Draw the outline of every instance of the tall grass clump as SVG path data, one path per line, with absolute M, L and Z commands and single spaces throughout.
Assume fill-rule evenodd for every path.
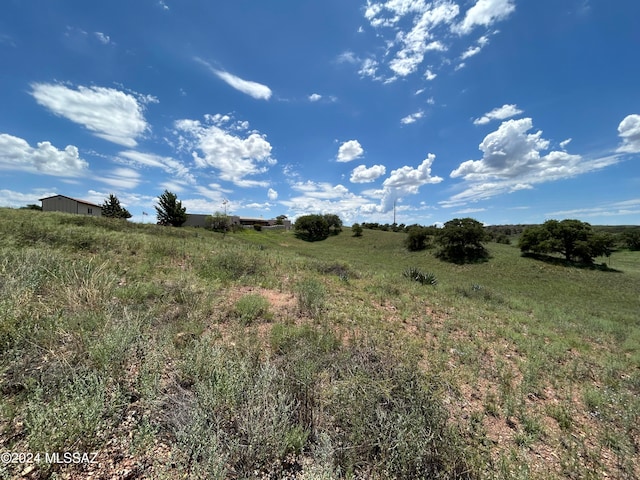
M 296 294 L 298 307 L 301 312 L 308 315 L 313 318 L 317 319 L 326 308 L 326 291 L 324 285 L 314 278 L 307 278 L 296 284 Z

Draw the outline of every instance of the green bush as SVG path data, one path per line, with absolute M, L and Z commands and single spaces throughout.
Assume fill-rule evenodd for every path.
M 260 295 L 256 294 L 248 294 L 237 300 L 232 311 L 232 316 L 236 319 L 243 325 L 249 325 L 258 320 L 268 321 L 272 318 L 269 312 L 269 303 L 267 299 Z

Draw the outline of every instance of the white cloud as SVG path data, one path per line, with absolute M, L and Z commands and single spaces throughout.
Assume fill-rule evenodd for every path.
M 357 140 L 350 140 L 343 143 L 339 148 L 337 158 L 337 162 L 349 162 L 361 157 L 364 152 L 363 148 Z
M 309 95 L 308 99 L 312 102 L 316 102 L 322 99 L 322 95 L 316 93 L 312 93 L 314 94 Z
M 111 43 L 111 40 L 109 36 L 101 32 L 94 32 L 94 34 L 96 37 L 102 44 L 107 45 Z
M 89 164 L 79 156 L 79 152 L 77 147 L 70 145 L 63 150 L 59 150 L 48 141 L 38 142 L 35 148 L 30 146 L 24 139 L 6 134 L 0 134 L 0 169 L 24 171 L 31 173 L 41 174 L 64 177 L 76 177 L 86 173 Z
M 57 192 L 43 189 L 37 189 L 27 193 L 19 192 L 6 189 L 0 189 L 0 206 L 13 208 L 17 208 L 31 204 L 40 205 L 39 199 L 55 195 Z
M 244 177 L 264 173 L 277 162 L 271 155 L 272 145 L 266 140 L 266 136 L 255 131 L 241 133 L 236 129 L 226 130 L 215 124 L 203 124 L 196 120 L 178 120 L 175 125 L 177 131 L 186 134 L 179 139 L 182 148 L 190 148 L 196 166 L 200 168 L 212 167 L 219 171 L 219 178 L 242 187 L 268 186 L 266 181 L 249 180 Z
M 337 60 L 336 58 L 337 63 L 343 63 L 356 64 L 361 62 L 361 60 L 356 56 L 354 52 L 350 51 L 346 51 L 337 56 Z
M 354 169 L 351 174 L 350 179 L 351 183 L 369 183 L 374 181 L 386 173 L 386 167 L 383 165 L 375 165 L 369 168 L 364 165 L 360 165 Z
M 392 208 L 395 201 L 407 195 L 418 193 L 420 187 L 427 184 L 436 184 L 442 182 L 443 178 L 436 176 L 432 176 L 431 171 L 432 164 L 436 158 L 434 154 L 429 153 L 426 159 L 416 168 L 405 166 L 392 171 L 388 178 L 383 183 L 383 197 L 381 203 L 381 208 L 383 212 L 388 212 Z
M 272 95 L 271 89 L 267 86 L 256 82 L 243 79 L 226 71 L 215 68 L 207 62 L 197 57 L 194 59 L 199 63 L 205 66 L 215 75 L 233 88 L 254 98 L 257 99 L 269 100 Z
M 278 192 L 271 188 L 269 188 L 267 194 L 268 199 L 272 201 L 275 201 L 278 197 Z
M 424 76 L 426 80 L 430 81 L 434 80 L 437 76 L 437 74 L 436 74 L 429 69 L 427 69 Z
M 619 135 L 623 141 L 622 145 L 616 150 L 621 153 L 640 153 L 640 115 L 636 114 L 626 116 L 619 125 L 618 128 Z
M 569 138 L 561 142 L 560 141 L 560 146 L 564 151 L 566 148 L 572 140 L 572 138 Z
M 543 154 L 549 147 L 550 141 L 542 138 L 542 132 L 528 133 L 533 127 L 531 117 L 517 120 L 509 120 L 502 123 L 498 130 L 487 135 L 478 148 L 483 152 L 482 160 L 467 160 L 450 173 L 451 178 L 463 178 L 468 184 L 464 191 L 455 195 L 448 202 L 441 202 L 446 206 L 459 205 L 471 200 L 485 199 L 500 194 L 531 188 L 535 184 L 568 178 L 584 173 L 600 169 L 618 162 L 618 157 L 614 156 L 585 160 L 580 155 L 572 155 L 564 151 L 553 151 Z
M 52 84 L 36 83 L 31 85 L 32 90 L 31 94 L 39 104 L 47 108 L 57 115 L 64 117 L 83 126 L 99 137 L 126 147 L 133 147 L 137 145 L 136 138 L 140 137 L 149 127 L 143 115 L 145 103 L 158 102 L 154 97 L 130 94 L 110 88 L 78 86 L 77 90 L 60 84 Z
M 504 120 L 523 113 L 523 110 L 518 109 L 517 105 L 513 104 L 506 104 L 501 107 L 496 108 L 479 118 L 475 119 L 473 123 L 476 125 L 484 125 L 489 123 L 494 120 Z
M 339 215 L 344 222 L 348 224 L 363 215 L 367 215 L 378 211 L 379 207 L 368 199 L 362 196 L 356 195 L 342 185 L 333 185 L 328 183 L 307 181 L 293 183 L 291 188 L 300 194 L 278 203 L 289 209 L 288 216 L 292 219 L 303 214 L 318 213 L 331 213 Z
M 168 173 L 176 176 L 185 180 L 189 183 L 195 183 L 195 177 L 192 175 L 187 167 L 179 161 L 169 157 L 163 157 L 158 155 L 129 150 L 130 151 L 124 151 L 119 153 L 119 158 L 127 163 L 132 163 L 135 165 L 139 165 L 157 168 L 159 168 Z
M 474 46 L 476 47 L 470 47 L 460 56 L 461 60 L 465 60 L 469 58 L 478 54 L 482 49 L 482 47 L 478 46 Z
M 478 0 L 475 5 L 468 10 L 463 21 L 452 29 L 455 33 L 464 34 L 468 34 L 477 26 L 490 26 L 496 22 L 506 18 L 515 10 L 515 6 L 513 0 Z
M 418 111 L 403 118 L 399 121 L 403 124 L 406 125 L 414 123 L 418 120 L 424 117 L 424 112 L 422 111 Z
M 440 41 L 434 41 L 432 30 L 441 24 L 449 24 L 459 13 L 458 4 L 443 2 L 426 5 L 422 2 L 414 3 L 416 8 L 420 7 L 420 14 L 415 17 L 413 28 L 408 32 L 399 31 L 397 38 L 401 46 L 389 64 L 390 69 L 397 75 L 403 77 L 415 72 L 423 60 L 426 52 L 430 50 L 442 51 L 445 47 Z M 401 16 L 412 11 L 411 9 L 400 9 L 397 14 Z
M 371 77 L 375 79 L 377 74 L 378 62 L 374 59 L 368 58 L 363 61 L 362 62 L 360 70 L 357 72 L 363 77 Z
M 140 182 L 140 175 L 136 170 L 125 168 L 116 168 L 106 175 L 98 178 L 99 180 L 111 186 L 121 189 L 132 189 L 137 187 Z

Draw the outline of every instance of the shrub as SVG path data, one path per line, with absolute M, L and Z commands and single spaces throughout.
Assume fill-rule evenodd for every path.
M 321 215 L 317 214 L 305 215 L 298 218 L 294 224 L 294 228 L 297 237 L 307 241 L 317 241 L 326 239 L 331 234 L 336 235 L 342 231 L 342 221 L 337 215 L 331 214 Z
M 253 227 L 255 231 L 262 231 L 262 225 L 258 224 L 254 224 Z
M 352 232 L 354 237 L 361 237 L 363 233 L 363 228 L 358 223 L 354 223 L 352 226 Z
M 242 297 L 235 303 L 232 312 L 233 317 L 237 319 L 242 325 L 249 325 L 260 319 L 268 321 L 271 317 L 269 311 L 269 303 L 267 299 L 260 295 L 256 294 L 250 294 Z
M 423 250 L 427 248 L 429 235 L 429 229 L 419 226 L 412 226 L 408 231 L 407 236 L 404 241 L 406 248 L 410 251 L 419 251 Z
M 404 277 L 417 282 L 423 285 L 430 285 L 434 286 L 438 284 L 435 274 L 428 272 L 423 272 L 415 267 L 408 267 L 403 273 Z

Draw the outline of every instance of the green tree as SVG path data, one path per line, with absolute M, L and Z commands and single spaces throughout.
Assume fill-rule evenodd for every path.
M 404 243 L 406 247 L 409 251 L 419 251 L 424 250 L 427 246 L 427 241 L 429 237 L 429 231 L 425 228 L 418 225 L 414 225 L 409 228 Z
M 110 218 L 114 218 L 125 219 L 131 218 L 131 213 L 127 209 L 122 207 L 118 198 L 114 195 L 110 194 L 101 207 L 102 216 Z
M 456 263 L 474 262 L 488 258 L 488 253 L 482 243 L 486 238 L 486 233 L 482 223 L 472 218 L 464 218 L 460 219 L 456 218 L 445 223 L 442 229 L 438 231 L 436 239 L 441 248 L 437 255 L 442 259 Z
M 294 225 L 294 229 L 298 237 L 307 241 L 313 241 L 324 240 L 329 236 L 330 232 L 328 223 L 323 215 L 312 214 L 302 216 L 297 219 Z
M 27 204 L 26 206 L 22 207 L 20 207 L 20 209 L 25 210 L 31 210 L 42 211 L 42 206 L 35 204 Z
M 207 216 L 205 219 L 205 228 L 214 231 L 224 233 L 228 232 L 231 228 L 231 222 L 229 216 L 226 215 L 220 212 L 216 212 L 211 216 Z
M 186 212 L 186 208 L 182 206 L 182 202 L 177 200 L 177 196 L 173 193 L 166 190 L 158 199 L 158 204 L 155 208 L 157 212 L 158 224 L 165 226 L 173 226 L 178 227 L 185 223 L 187 218 Z
M 558 253 L 564 256 L 565 260 L 586 263 L 593 263 L 593 258 L 602 255 L 609 256 L 613 248 L 614 239 L 610 234 L 593 232 L 590 224 L 574 219 L 567 219 L 562 221 L 550 220 L 541 225 L 526 228 L 522 234 L 519 243 L 519 247 L 523 253 L 531 252 L 544 254 L 553 253 Z
M 287 216 L 282 214 L 283 215 L 278 215 L 276 218 L 276 225 L 282 225 L 284 224 L 284 220 L 287 220 L 288 217 Z
M 336 235 L 342 231 L 342 227 L 343 225 L 342 221 L 338 215 L 332 214 L 324 214 L 324 218 L 329 228 L 331 234 Z
M 623 237 L 626 243 L 629 250 L 636 251 L 640 250 L 640 229 L 631 229 L 623 232 Z
M 352 228 L 352 232 L 354 237 L 361 237 L 363 234 L 363 228 L 358 223 L 354 223 L 351 228 Z

